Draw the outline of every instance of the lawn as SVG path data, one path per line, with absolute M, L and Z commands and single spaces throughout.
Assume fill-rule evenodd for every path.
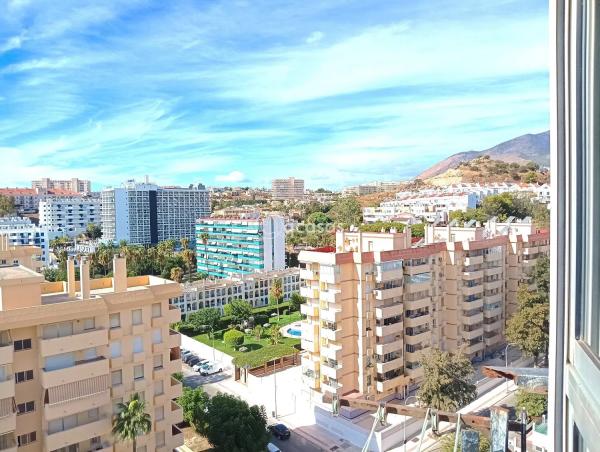
M 214 347 L 218 350 L 223 352 L 233 357 L 271 345 L 269 341 L 270 339 L 266 331 L 264 331 L 261 339 L 257 340 L 253 334 L 245 334 L 244 346 L 248 349 L 247 352 L 240 352 L 230 347 L 222 342 L 222 336 L 224 331 L 215 332 Z M 301 320 L 301 315 L 298 311 L 285 315 L 280 315 L 279 319 L 276 317 L 271 317 L 268 322 L 272 325 L 277 325 L 280 327 Z M 290 346 L 296 346 L 300 344 L 300 339 L 294 338 L 281 337 L 279 343 Z M 208 334 L 201 334 L 194 337 L 196 340 L 213 347 L 213 340 L 209 338 Z

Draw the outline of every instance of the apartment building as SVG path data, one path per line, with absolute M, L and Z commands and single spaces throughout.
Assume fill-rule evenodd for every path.
M 148 434 L 138 437 L 138 451 L 170 451 L 183 444 L 183 433 L 176 427 L 182 420 L 182 411 L 175 400 L 182 392 L 181 384 L 171 376 L 181 370 L 179 334 L 169 329 L 169 325 L 181 319 L 179 310 L 169 306 L 168 300 L 181 292 L 179 284 L 151 276 L 127 278 L 124 258 L 114 258 L 114 278 L 89 279 L 89 263 L 83 259 L 80 268 L 81 280 L 76 282 L 74 261 L 70 258 L 67 266 L 68 282 L 45 282 L 42 276 L 24 266 L 0 265 L 0 449 L 7 451 L 130 451 L 131 444 L 117 441 L 111 433 L 111 421 L 119 402 L 126 401 L 136 392 L 142 396 L 152 420 L 152 428 Z M 31 246 L 24 253 L 36 252 Z
M 246 275 L 262 271 L 283 270 L 285 266 L 285 226 L 283 218 L 276 216 L 270 216 L 263 218 L 215 217 L 200 218 L 196 223 L 196 245 L 197 271 L 219 278 L 225 278 L 237 275 Z
M 73 237 L 78 235 L 85 231 L 89 223 L 100 224 L 101 201 L 97 198 L 84 197 L 68 198 L 60 198 L 50 197 L 39 202 L 39 225 L 55 229 L 59 229 L 69 236 Z
M 302 200 L 304 197 L 304 179 L 297 179 L 293 177 L 290 177 L 286 179 L 272 179 L 272 199 L 285 201 L 288 200 Z
M 223 312 L 224 306 L 233 300 L 239 299 L 247 301 L 254 307 L 266 306 L 269 302 L 269 291 L 275 280 L 280 280 L 282 284 L 284 301 L 288 300 L 293 292 L 300 293 L 300 280 L 298 268 L 289 268 L 284 270 L 255 273 L 248 275 L 243 275 L 237 278 L 212 280 L 207 279 L 190 283 L 181 283 L 183 294 L 171 300 L 171 304 L 179 308 L 183 316 L 208 307 L 218 308 Z
M 32 181 L 31 187 L 34 189 L 51 190 L 56 189 L 69 191 L 77 193 L 91 193 L 91 181 L 76 178 L 72 178 L 68 180 L 58 180 L 47 178 L 43 178 L 41 179 Z
M 509 282 L 521 280 L 540 253 L 547 253 L 548 233 L 533 232 L 535 228 L 529 223 L 530 234 L 525 233 L 525 223 L 516 226 L 520 233 L 516 234 L 504 224 L 493 223 L 493 232 L 482 226 L 463 228 L 429 226 L 423 245 L 412 248 L 410 242 L 410 227 L 403 233 L 368 233 L 337 231 L 335 252 L 302 251 L 299 256 L 300 263 L 301 293 L 308 301 L 300 308 L 307 317 L 302 328 L 302 348 L 307 352 L 302 359 L 304 381 L 308 387 L 321 393 L 342 394 L 356 393 L 360 396 L 379 399 L 398 393 L 402 394 L 418 385 L 423 374 L 418 362 L 420 353 L 433 346 L 449 351 L 460 350 L 475 361 L 501 348 L 505 342 L 504 335 L 509 307 Z M 536 244 L 538 255 L 522 260 L 527 253 L 523 244 Z
M 27 245 L 36 246 L 41 249 L 40 261 L 42 265 L 47 266 L 51 264 L 50 245 L 50 241 L 65 234 L 59 229 L 35 225 L 29 218 L 13 217 L 0 218 L 0 234 L 6 236 L 10 246 L 18 246 Z
M 41 265 L 39 253 L 42 251 L 39 247 L 31 246 L 15 246 L 11 245 L 8 235 L 2 234 L 0 232 L 0 266 L 13 265 L 20 265 L 34 271 L 39 271 Z
M 79 195 L 75 192 L 61 189 L 21 188 L 0 188 L 0 195 L 11 198 L 13 201 L 18 214 L 38 212 L 39 206 L 39 202 L 49 198 L 71 198 Z
M 199 184 L 195 187 L 191 185 L 187 188 L 179 187 L 160 187 L 147 181 L 143 183 L 129 181 L 117 188 L 109 188 L 102 191 L 101 196 L 101 220 L 103 232 L 103 240 L 117 242 L 123 240 L 133 244 L 153 244 L 170 239 L 177 240 L 184 237 L 194 241 L 194 224 L 196 219 L 210 214 L 210 202 L 208 192 L 203 185 Z

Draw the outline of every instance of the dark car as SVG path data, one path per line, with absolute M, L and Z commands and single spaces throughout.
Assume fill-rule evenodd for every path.
M 278 438 L 283 440 L 291 438 L 290 437 L 290 430 L 283 424 L 279 423 L 279 424 L 270 425 L 268 428 L 272 435 Z
M 188 354 L 183 357 L 183 361 L 186 363 L 190 362 L 192 359 L 197 358 L 197 356 L 193 354 Z
M 188 366 L 192 367 L 200 361 L 200 358 L 195 356 L 191 360 L 187 361 Z

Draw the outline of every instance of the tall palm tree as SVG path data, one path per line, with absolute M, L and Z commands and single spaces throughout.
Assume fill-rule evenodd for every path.
M 118 413 L 113 420 L 113 425 L 112 432 L 114 436 L 122 441 L 131 441 L 133 445 L 133 451 L 136 452 L 136 441 L 137 437 L 149 433 L 152 427 L 151 417 L 146 411 L 146 404 L 140 397 L 138 393 L 134 393 L 128 403 L 118 403 Z
M 192 271 L 194 258 L 194 254 L 192 250 L 187 248 L 183 250 L 182 255 L 183 258 L 186 263 L 188 270 L 188 281 L 191 281 L 192 277 Z
M 185 237 L 182 237 L 180 240 L 181 247 L 183 250 L 188 249 L 189 245 L 189 239 Z
M 206 272 L 208 275 L 208 256 L 207 245 L 209 238 L 209 234 L 206 232 L 204 232 L 200 234 L 200 239 L 204 245 L 204 249 L 205 253 L 204 256 L 205 260 Z
M 283 292 L 282 281 L 279 277 L 272 282 L 269 295 L 271 299 L 271 302 L 276 304 L 277 310 L 277 316 L 279 321 L 279 304 L 283 297 Z
M 177 282 L 181 282 L 182 280 L 183 274 L 183 270 L 179 267 L 173 267 L 170 272 L 170 279 Z

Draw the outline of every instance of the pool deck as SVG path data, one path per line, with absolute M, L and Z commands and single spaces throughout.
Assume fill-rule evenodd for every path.
M 300 339 L 301 335 L 293 335 L 289 333 L 288 334 L 288 329 L 292 328 L 293 329 L 297 329 L 295 330 L 301 331 L 301 322 L 298 321 L 291 324 L 286 325 L 280 328 L 280 332 L 284 337 Z

